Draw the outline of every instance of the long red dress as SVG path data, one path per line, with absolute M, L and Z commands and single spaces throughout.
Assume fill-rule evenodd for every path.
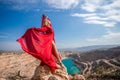
M 20 44 L 23 50 L 36 58 L 40 60 L 41 60 L 42 64 L 45 64 L 49 66 L 51 70 L 53 70 L 57 69 L 57 67 L 54 57 L 52 53 L 53 52 L 52 45 L 52 41 L 54 41 L 54 31 L 53 31 L 51 23 L 50 23 L 47 25 L 43 25 L 45 21 L 44 20 L 46 19 L 50 21 L 48 17 L 47 19 L 47 17 L 43 15 L 42 20 L 42 27 L 40 28 L 29 28 L 21 38 L 17 39 L 17 40 Z

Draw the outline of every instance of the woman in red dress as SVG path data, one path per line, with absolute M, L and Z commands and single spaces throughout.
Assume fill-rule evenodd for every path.
M 59 68 L 60 67 L 56 64 L 58 63 L 56 62 L 61 63 L 61 59 L 60 55 L 57 50 L 54 37 L 54 31 L 52 27 L 52 25 L 49 18 L 45 15 L 42 16 L 42 21 L 41 28 L 29 28 L 21 38 L 17 39 L 17 40 L 20 44 L 23 50 L 29 54 L 30 54 L 36 58 L 40 60 L 41 60 L 41 65 L 46 65 L 50 67 L 51 71 L 55 71 L 54 70 Z

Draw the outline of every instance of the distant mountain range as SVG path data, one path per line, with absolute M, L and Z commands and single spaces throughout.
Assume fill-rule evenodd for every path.
M 94 48 L 92 45 L 92 48 L 89 47 L 91 46 L 87 47 L 87 49 L 96 49 L 98 50 L 93 50 L 85 52 L 70 52 L 70 56 L 69 54 L 68 56 L 73 59 L 75 63 L 79 68 L 81 70 L 81 74 L 87 75 L 89 77 L 86 77 L 86 80 L 93 80 L 93 77 L 96 80 L 120 80 L 120 46 L 117 45 L 117 47 L 113 45 L 103 45 L 98 46 L 94 46 Z M 80 49 L 82 48 L 77 48 Z M 86 49 L 86 47 L 84 48 Z M 67 52 L 66 50 L 65 52 Z
M 88 46 L 82 47 L 72 48 L 68 48 L 60 49 L 58 50 L 65 51 L 80 51 L 84 52 L 85 51 L 98 50 L 98 49 L 101 50 L 99 49 L 105 50 L 110 48 L 114 48 L 115 47 L 120 46 L 120 45 L 94 45 L 92 46 Z

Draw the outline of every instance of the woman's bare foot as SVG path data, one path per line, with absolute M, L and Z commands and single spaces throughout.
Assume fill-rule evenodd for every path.
M 61 67 L 61 66 L 57 64 L 57 68 L 60 69 Z

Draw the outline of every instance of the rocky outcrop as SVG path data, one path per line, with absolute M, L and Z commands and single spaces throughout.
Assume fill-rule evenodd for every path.
M 29 55 L 25 53 L 3 53 L 1 54 L 0 55 L 0 80 L 85 80 L 84 77 L 85 76 L 79 75 L 68 75 L 66 71 L 66 70 L 63 65 L 58 69 L 53 72 L 51 72 L 48 66 L 45 65 L 43 66 L 38 65 L 40 64 L 40 61 L 30 55 Z
M 79 74 L 74 74 L 76 75 L 69 75 L 69 79 L 72 80 L 85 80 L 85 77 L 84 76 Z
M 44 66 L 40 66 L 40 64 L 36 69 L 33 77 L 32 80 L 69 80 L 69 78 L 65 68 L 62 64 L 62 66 L 59 66 L 61 67 L 55 70 L 56 71 L 51 71 L 49 67 L 45 65 Z
M 79 74 L 69 75 L 67 74 L 66 69 L 63 64 L 62 67 L 60 64 L 60 68 L 55 70 L 56 71 L 51 72 L 48 66 L 44 65 L 45 66 L 41 66 L 39 65 L 36 69 L 33 77 L 32 80 L 85 80 L 85 77 L 84 76 Z
M 22 53 L 2 53 L 0 56 L 0 78 L 1 78 L 0 80 L 4 79 L 11 80 L 18 80 L 16 79 L 21 80 L 30 80 L 34 73 L 34 71 L 36 68 L 40 63 L 41 62 L 30 55 L 29 55 L 25 53 L 20 54 Z

